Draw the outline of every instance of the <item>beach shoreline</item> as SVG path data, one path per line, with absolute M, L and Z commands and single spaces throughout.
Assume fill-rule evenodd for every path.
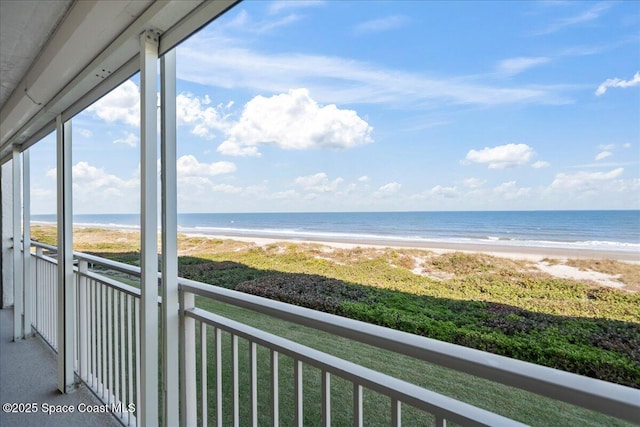
M 316 244 L 345 249 L 360 247 L 412 249 L 430 251 L 436 253 L 461 252 L 466 253 L 480 253 L 493 256 L 534 261 L 538 261 L 548 258 L 565 260 L 570 259 L 605 259 L 640 264 L 640 250 L 597 249 L 574 247 L 562 247 L 560 242 L 557 247 L 545 246 L 535 246 L 523 244 L 508 244 L 496 242 L 449 242 L 426 240 L 421 241 L 397 239 L 353 238 L 335 235 L 330 238 L 309 236 L 294 237 L 290 235 L 273 232 L 259 232 L 252 234 L 247 232 L 219 231 L 211 232 L 202 230 L 184 229 L 178 228 L 178 234 L 190 237 L 204 237 L 214 239 L 229 239 L 264 246 L 281 242 Z M 140 227 L 134 226 L 75 224 L 74 229 L 90 229 L 113 230 L 140 233 Z M 55 227 L 55 224 L 34 221 L 34 225 L 46 227 Z
M 470 255 L 487 256 L 527 262 L 531 272 L 542 272 L 558 278 L 570 279 L 612 288 L 640 291 L 640 283 L 621 281 L 621 275 L 611 271 L 602 271 L 595 265 L 603 263 L 621 262 L 635 269 L 640 263 L 640 253 L 632 251 L 537 247 L 533 246 L 513 245 L 419 241 L 396 239 L 351 239 L 347 237 L 325 238 L 315 237 L 293 238 L 289 235 L 273 233 L 258 235 L 251 235 L 247 233 L 196 232 L 182 229 L 178 231 L 179 239 L 201 239 L 234 241 L 257 247 L 279 246 L 283 249 L 290 245 L 320 245 L 328 253 L 338 250 L 348 250 L 357 248 L 372 249 L 380 251 L 390 250 L 407 251 L 424 251 L 411 254 L 416 262 L 415 274 L 424 275 L 419 266 L 432 256 L 445 256 L 452 253 L 462 253 Z M 136 247 L 140 231 L 138 227 L 102 226 L 98 226 L 84 224 L 74 226 L 79 244 L 96 244 L 95 239 L 112 239 L 116 242 L 126 241 L 132 249 Z M 37 224 L 32 229 L 40 227 L 54 229 L 53 224 Z M 179 250 L 180 255 L 191 255 L 191 249 Z M 110 233 L 114 232 L 130 235 L 124 239 Z M 100 231 L 108 234 L 100 236 Z
M 294 238 L 288 235 L 271 234 L 267 235 L 251 235 L 242 233 L 214 233 L 182 231 L 178 233 L 192 237 L 203 237 L 215 239 L 229 239 L 254 243 L 259 246 L 263 246 L 280 242 L 316 244 L 339 248 L 371 247 L 378 248 L 416 249 L 440 253 L 454 252 L 473 253 L 480 253 L 494 256 L 535 261 L 539 261 L 546 258 L 561 259 L 608 259 L 640 264 L 640 253 L 632 251 L 552 247 L 513 245 L 502 245 L 498 243 L 468 243 L 421 241 L 407 241 L 395 239 L 382 240 L 370 239 L 353 239 L 336 237 L 331 239 L 310 237 Z

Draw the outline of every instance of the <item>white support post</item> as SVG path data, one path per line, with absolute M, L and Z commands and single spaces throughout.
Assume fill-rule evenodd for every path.
M 161 209 L 162 227 L 162 279 L 163 365 L 164 426 L 175 426 L 179 424 L 179 359 L 178 348 L 175 344 L 179 339 L 179 320 L 177 242 L 177 193 L 176 136 L 176 59 L 175 49 L 171 49 L 161 59 L 161 171 L 162 193 Z
M 140 330 L 141 348 L 140 396 L 138 395 L 140 426 L 157 426 L 159 421 L 158 400 L 158 270 L 157 217 L 157 79 L 158 35 L 151 31 L 146 31 L 140 35 L 140 74 L 141 96 L 141 296 Z
M 30 214 L 30 155 L 28 149 L 23 152 L 23 276 L 24 298 L 24 334 L 29 337 L 33 335 L 32 330 L 32 315 L 33 311 L 32 302 L 32 298 L 34 286 L 31 276 L 31 251 Z
M 57 140 L 57 241 L 58 245 L 57 268 L 57 319 L 58 373 L 58 388 L 63 394 L 75 391 L 74 364 L 74 347 L 76 334 L 75 321 L 76 308 L 73 263 L 72 218 L 72 197 L 71 120 L 63 123 L 62 116 L 58 116 L 56 120 Z
M 14 342 L 24 338 L 23 316 L 24 310 L 22 264 L 23 260 L 21 251 L 22 247 L 21 236 L 22 236 L 21 223 L 21 163 L 20 152 L 18 148 L 14 146 L 12 161 L 12 194 L 13 200 L 12 204 L 13 228 L 13 270 L 14 292 Z

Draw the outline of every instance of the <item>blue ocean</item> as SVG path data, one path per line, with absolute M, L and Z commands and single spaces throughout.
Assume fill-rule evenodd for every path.
M 196 233 L 235 236 L 246 236 L 343 241 L 423 243 L 436 242 L 446 243 L 506 245 L 625 251 L 640 251 L 640 211 L 636 210 L 620 211 L 510 211 L 444 212 L 360 212 L 338 213 L 240 213 L 178 214 L 179 231 Z M 133 214 L 74 215 L 74 225 L 139 228 L 139 215 Z M 32 215 L 33 222 L 48 223 L 55 222 L 55 215 Z

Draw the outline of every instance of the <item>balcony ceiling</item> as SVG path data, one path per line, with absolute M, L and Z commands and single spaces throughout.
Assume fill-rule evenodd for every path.
M 45 43 L 53 33 L 71 5 L 72 0 L 61 0 L 54 2 L 26 1 L 0 1 L 0 109 L 14 90 Z
M 52 131 L 56 116 L 61 115 L 66 119 L 103 95 L 105 91 L 129 77 L 138 70 L 139 34 L 148 30 L 161 34 L 160 51 L 164 52 L 233 6 L 239 0 L 178 0 L 162 1 L 142 0 L 116 0 L 110 1 L 92 0 L 20 1 L 0 0 L 0 163 L 7 160 L 14 146 L 26 148 L 48 132 Z

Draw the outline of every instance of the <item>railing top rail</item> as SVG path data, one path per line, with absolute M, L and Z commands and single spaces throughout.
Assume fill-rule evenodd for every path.
M 186 315 L 200 321 L 227 331 L 233 334 L 326 371 L 355 383 L 397 399 L 408 404 L 462 425 L 477 426 L 525 426 L 520 423 L 491 412 L 423 388 L 376 371 L 289 340 L 198 308 L 194 308 L 184 311 Z
M 109 260 L 98 256 L 91 255 L 79 252 L 74 252 L 74 257 L 78 259 L 103 266 L 122 273 L 128 274 L 133 276 L 140 277 L 141 273 L 140 267 L 133 266 L 128 264 L 116 261 Z
M 101 257 L 74 251 L 74 257 L 78 259 L 104 266 L 116 271 L 138 277 L 140 276 L 140 268 L 135 266 L 116 261 L 109 260 Z M 32 246 L 53 251 L 57 251 L 58 249 L 55 245 L 50 245 L 35 241 L 31 241 Z
M 186 279 L 178 279 L 181 291 L 188 292 L 299 324 L 409 356 L 425 361 L 549 397 L 640 424 L 640 391 L 632 388 L 477 350 L 326 313 L 240 292 L 209 285 Z

